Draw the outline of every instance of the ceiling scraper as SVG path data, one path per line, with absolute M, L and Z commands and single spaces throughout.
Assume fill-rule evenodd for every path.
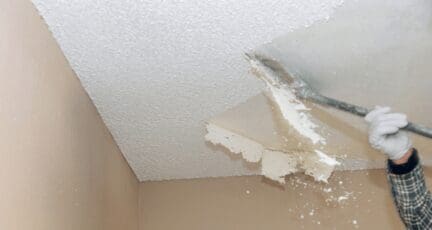
M 290 73 L 284 69 L 280 63 L 275 60 L 259 54 L 246 53 L 245 56 L 248 61 L 255 64 L 255 67 L 260 69 L 260 72 L 266 74 L 257 74 L 258 77 L 278 88 L 287 88 L 293 92 L 296 97 L 326 106 L 328 106 L 359 116 L 364 117 L 370 110 L 366 108 L 324 96 L 315 90 L 300 77 Z M 432 138 L 432 129 L 425 126 L 409 122 L 407 126 L 402 129 L 408 131 L 427 137 Z

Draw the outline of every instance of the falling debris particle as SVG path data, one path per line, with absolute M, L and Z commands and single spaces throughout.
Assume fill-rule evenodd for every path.
M 300 216 L 301 219 L 304 219 L 304 215 L 302 213 Z
M 323 191 L 327 193 L 331 192 L 332 190 L 332 188 L 324 188 Z
M 344 195 L 339 196 L 337 199 L 338 202 L 342 202 L 343 201 L 348 200 L 349 197 L 353 195 L 353 193 L 351 192 L 345 192 Z
M 313 216 L 314 214 L 314 209 L 312 209 L 309 213 L 310 216 Z
M 347 200 L 349 198 L 346 196 L 339 196 L 338 198 L 338 202 L 340 202 L 344 200 Z
M 250 194 L 251 193 L 250 190 L 246 190 L 246 192 L 245 190 L 246 194 Z

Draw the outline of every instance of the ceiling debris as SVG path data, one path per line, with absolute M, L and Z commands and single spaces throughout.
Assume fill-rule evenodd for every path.
M 298 134 L 296 130 L 289 126 L 285 121 L 271 100 L 263 95 L 259 95 L 246 102 L 212 119 L 207 126 L 207 131 L 206 140 L 212 143 L 224 146 L 231 152 L 237 154 L 242 154 L 243 158 L 252 163 L 256 163 L 261 165 L 261 173 L 265 176 L 280 183 L 284 183 L 284 176 L 295 172 L 302 171 L 320 181 L 326 181 L 335 167 L 340 163 L 325 154 L 326 149 L 316 150 L 312 142 L 308 143 L 308 139 Z
M 233 153 L 238 154 L 242 154 L 242 156 L 246 161 L 255 163 L 260 161 L 265 150 L 264 146 L 257 142 L 223 128 L 217 126 L 213 124 L 207 124 L 207 134 L 204 138 L 214 144 L 218 144 L 223 146 Z

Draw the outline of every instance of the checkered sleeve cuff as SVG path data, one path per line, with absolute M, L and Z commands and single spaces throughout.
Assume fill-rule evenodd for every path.
M 388 169 L 389 173 L 399 175 L 408 173 L 415 169 L 415 167 L 419 164 L 419 160 L 417 150 L 415 149 L 413 149 L 413 153 L 412 154 L 406 163 L 398 165 L 393 163 L 393 161 L 389 159 L 387 163 L 388 163 Z

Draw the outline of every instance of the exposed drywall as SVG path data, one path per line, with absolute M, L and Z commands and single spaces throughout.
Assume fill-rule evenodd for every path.
M 211 1 L 192 0 L 186 1 L 141 1 L 137 0 L 107 1 L 94 0 L 86 1 L 33 0 L 50 27 L 72 66 L 79 76 L 121 149 L 140 180 L 151 180 L 238 175 L 256 173 L 243 168 L 241 162 L 234 161 L 219 152 L 212 151 L 204 142 L 204 121 L 258 93 L 261 87 L 260 83 L 247 73 L 249 68 L 248 63 L 242 59 L 243 53 L 284 33 L 329 18 L 335 8 L 341 4 L 343 0 L 291 0 L 287 1 L 235 0 Z
M 369 170 L 371 171 L 337 172 L 330 178 L 329 185 L 313 183 L 309 177 L 297 175 L 289 177 L 285 186 L 274 186 L 261 178 L 256 176 L 204 179 L 168 181 L 158 182 L 145 182 L 140 184 L 140 229 L 160 230 L 165 229 L 191 230 L 206 229 L 212 230 L 227 229 L 246 229 L 255 230 L 270 229 L 274 230 L 285 229 L 387 229 L 391 230 L 404 229 L 391 199 L 391 193 L 386 180 L 384 170 Z M 428 186 L 432 186 L 432 172 L 429 168 L 425 172 Z
M 339 8 L 326 23 L 317 23 L 306 29 L 300 29 L 289 33 L 256 50 L 281 62 L 285 68 L 294 74 L 302 77 L 314 88 L 324 95 L 343 100 L 370 108 L 376 105 L 389 105 L 397 111 L 407 113 L 410 120 L 432 126 L 430 96 L 432 81 L 432 30 L 431 26 L 432 18 L 432 2 L 425 0 L 406 1 L 402 0 L 385 0 L 381 1 L 365 0 L 361 1 L 347 1 Z M 363 119 L 332 110 L 328 110 L 335 116 L 364 130 L 365 126 Z
M 30 1 L 24 0 L 2 0 L 0 4 L 0 180 L 0 229 L 9 230 L 27 229 L 38 230 L 98 230 L 138 229 L 138 181 L 124 159 L 109 132 L 56 43 L 45 24 Z

